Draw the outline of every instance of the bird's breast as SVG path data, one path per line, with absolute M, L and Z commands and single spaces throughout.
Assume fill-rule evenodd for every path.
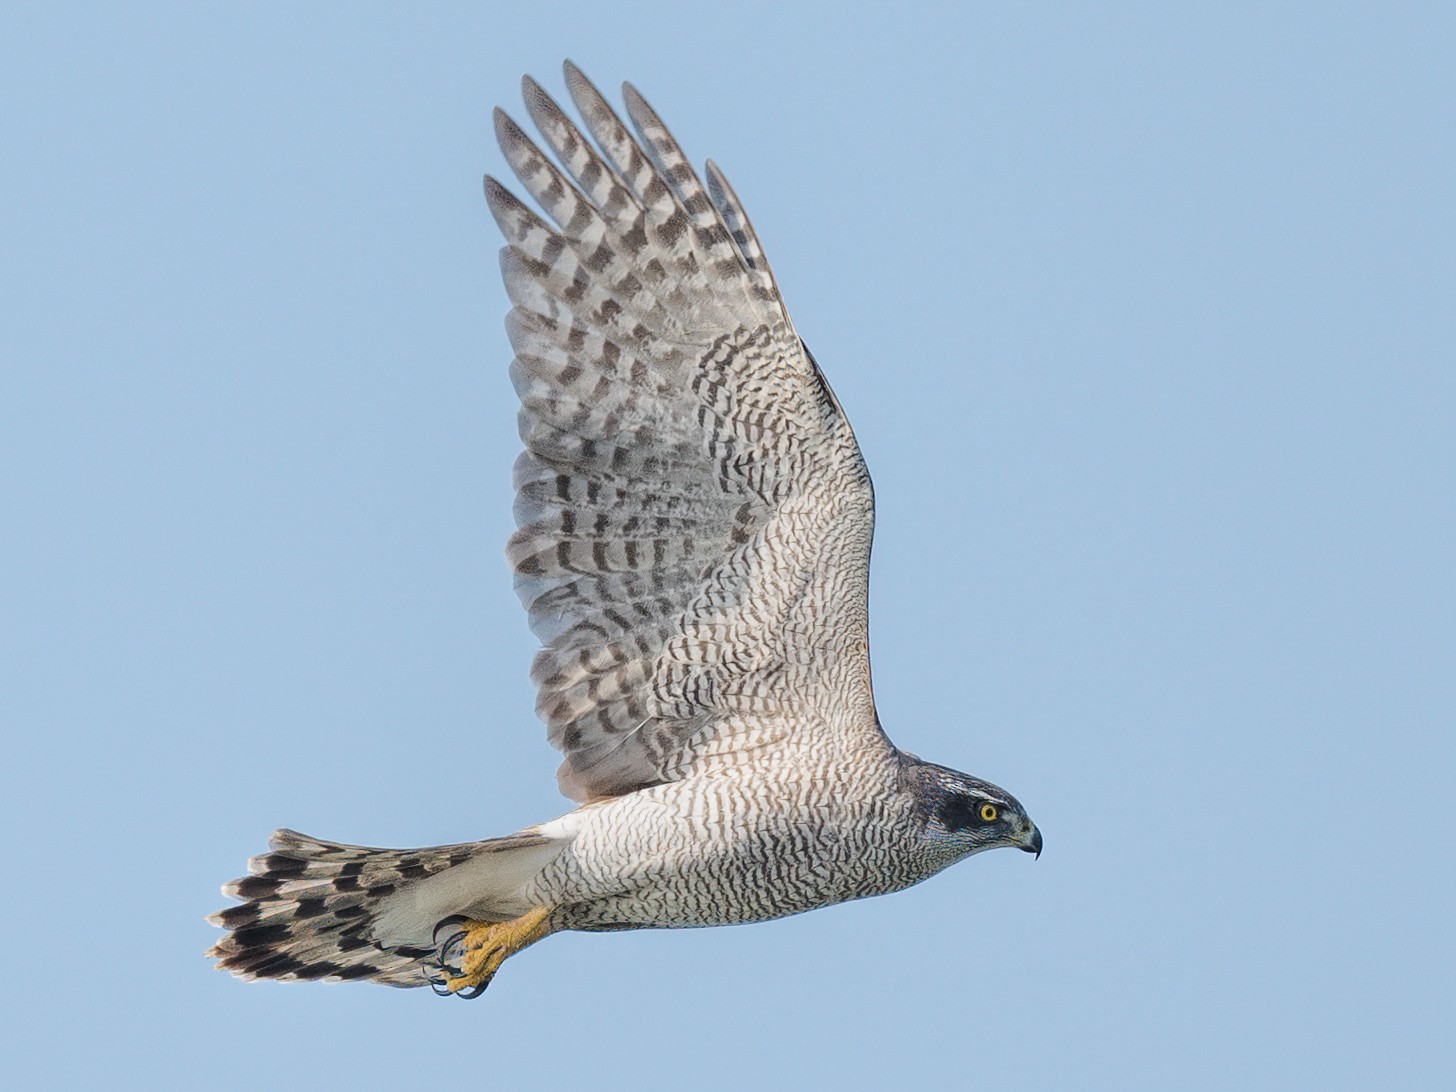
M 658 786 L 593 806 L 576 839 L 541 879 L 543 897 L 572 906 L 570 921 L 575 928 L 687 927 L 744 923 L 789 915 L 842 901 L 897 890 L 928 876 L 919 855 L 919 820 L 891 780 L 857 782 L 853 788 L 820 776 L 704 778 Z

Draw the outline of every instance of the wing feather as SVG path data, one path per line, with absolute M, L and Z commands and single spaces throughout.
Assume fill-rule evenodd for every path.
M 726 179 L 710 163 L 706 187 L 657 114 L 630 84 L 623 91 L 635 137 L 591 82 L 568 61 L 564 72 L 585 133 L 534 80 L 522 81 L 527 109 L 554 161 L 502 110 L 495 113 L 495 131 L 505 158 L 544 219 L 491 177 L 484 184 L 489 206 L 506 240 L 500 267 L 513 308 L 507 319 L 524 450 L 515 467 L 517 529 L 507 550 L 531 625 L 543 645 L 531 668 L 550 741 L 564 752 L 561 787 L 576 798 L 616 794 L 682 774 L 700 760 L 784 737 L 767 719 L 802 714 L 799 735 L 840 731 L 849 741 L 881 741 L 869 697 L 865 602 L 873 504 L 869 480 L 850 429 L 788 319 L 758 239 Z

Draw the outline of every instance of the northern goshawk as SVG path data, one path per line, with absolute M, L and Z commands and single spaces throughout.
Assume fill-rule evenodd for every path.
M 208 919 L 231 932 L 210 951 L 220 967 L 245 978 L 367 980 L 475 997 L 509 955 L 553 932 L 753 923 L 907 887 L 974 853 L 1005 845 L 1039 853 L 1043 839 L 1019 803 L 1000 787 L 898 751 L 881 729 L 873 702 L 867 641 L 867 592 L 874 505 L 871 482 L 848 421 L 788 316 L 754 230 L 727 181 L 710 160 L 703 184 L 660 119 L 630 84 L 623 87 L 632 133 L 582 72 L 567 62 L 565 78 L 591 141 L 531 78 L 524 79 L 525 104 L 555 162 L 499 109 L 495 133 L 513 172 L 550 219 L 543 219 L 490 176 L 485 197 L 507 241 L 500 262 L 512 309 L 506 319 L 525 450 L 514 467 L 518 529 L 507 546 L 519 593 L 542 647 L 531 669 L 550 742 L 564 753 L 559 785 L 579 808 L 498 840 L 394 851 L 330 843 L 282 829 L 225 893 L 245 901 Z

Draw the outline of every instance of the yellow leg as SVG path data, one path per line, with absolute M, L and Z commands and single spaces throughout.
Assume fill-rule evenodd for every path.
M 467 991 L 467 996 L 477 996 L 489 983 L 505 959 L 551 933 L 548 919 L 553 908 L 548 906 L 533 909 L 520 917 L 503 923 L 465 922 L 460 947 L 463 952 L 459 975 L 444 971 L 434 979 L 438 992 L 456 994 Z

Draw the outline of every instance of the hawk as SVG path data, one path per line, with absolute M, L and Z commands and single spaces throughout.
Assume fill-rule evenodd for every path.
M 244 900 L 208 919 L 230 932 L 210 950 L 220 968 L 244 978 L 364 980 L 478 997 L 507 957 L 555 931 L 719 926 L 767 920 L 908 887 L 970 855 L 1004 845 L 1039 854 L 1043 838 L 1015 797 L 995 785 L 897 750 L 881 728 L 873 702 L 867 636 L 868 573 L 874 510 L 872 484 L 847 418 L 789 317 L 755 231 L 723 173 L 709 160 L 704 183 L 652 108 L 629 83 L 622 88 L 631 130 L 592 83 L 568 61 L 564 79 L 591 139 L 532 78 L 523 79 L 526 108 L 554 160 L 503 111 L 494 112 L 496 138 L 512 170 L 548 220 L 490 176 L 484 194 L 507 243 L 499 260 L 512 308 L 506 319 L 524 450 L 514 467 L 516 531 L 507 545 L 517 590 L 541 645 L 531 671 L 550 742 L 565 755 L 557 779 L 576 809 L 504 838 L 399 851 L 331 843 L 282 829 L 223 893 Z

